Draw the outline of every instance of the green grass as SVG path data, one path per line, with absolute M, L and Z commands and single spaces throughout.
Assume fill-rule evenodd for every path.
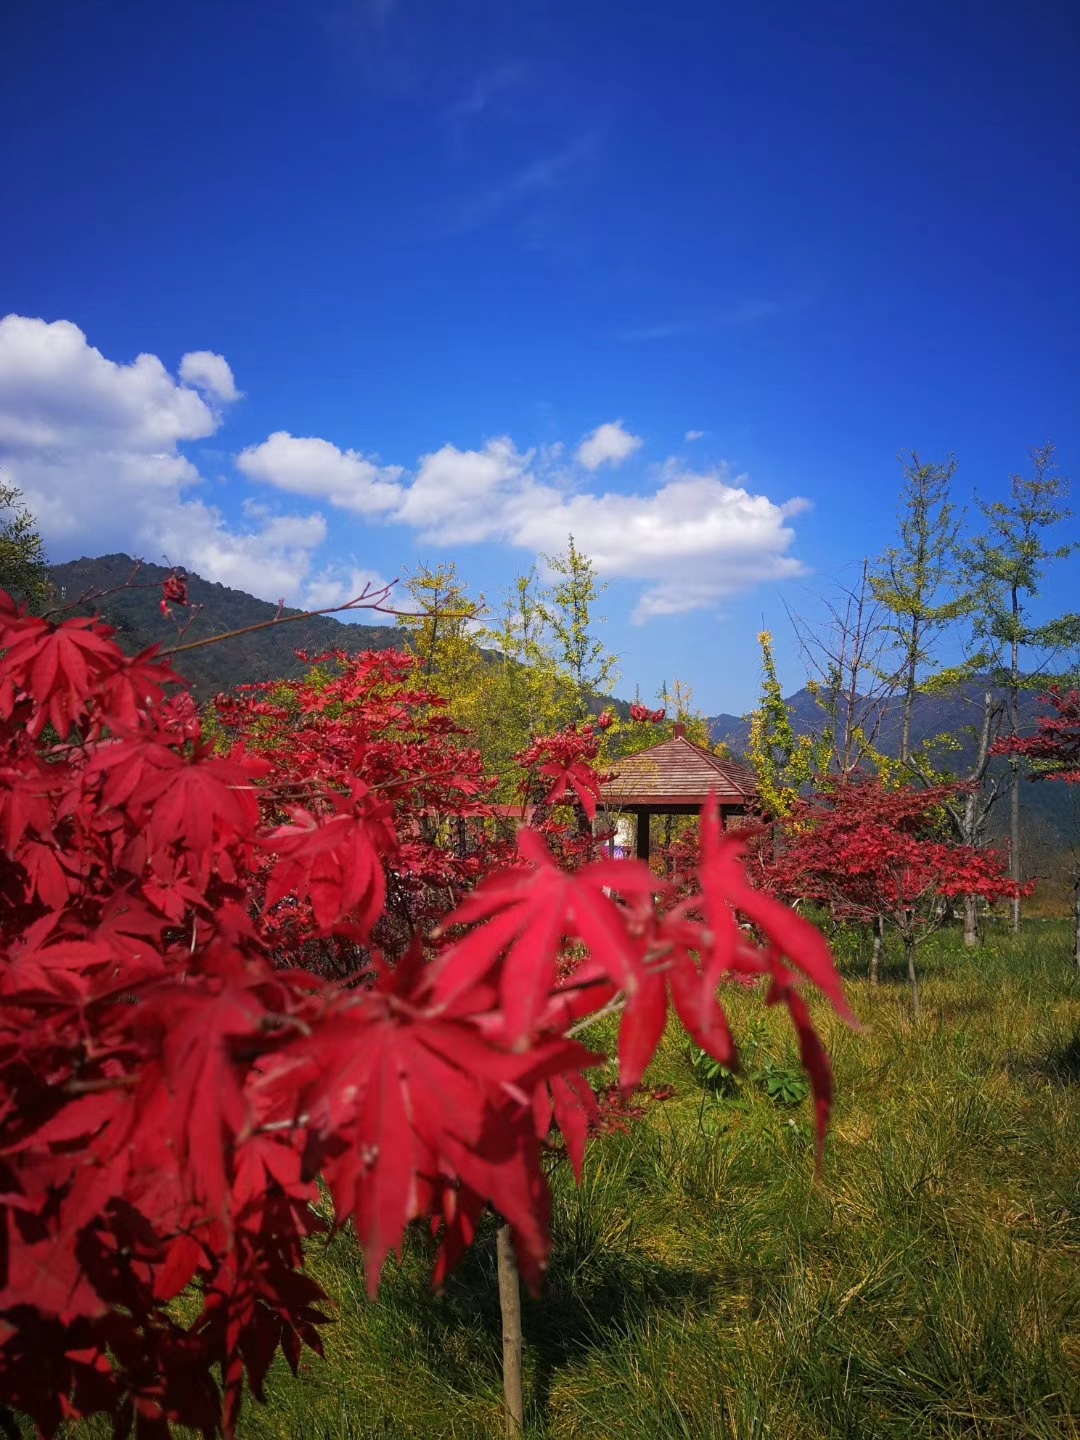
M 1033 922 L 1018 939 L 1000 933 L 972 956 L 946 935 L 921 952 L 925 1014 L 916 1027 L 898 968 L 878 990 L 852 977 L 849 996 L 866 1030 L 851 1033 L 817 1008 L 836 1067 L 837 1100 L 822 1182 L 815 1184 L 808 1103 L 784 1108 L 750 1085 L 717 1100 L 701 1087 L 683 1039 L 672 1029 L 648 1079 L 677 1088 L 627 1135 L 610 1135 L 593 1144 L 580 1192 L 563 1167 L 555 1177 L 555 1253 L 548 1292 L 526 1306 L 527 1434 L 561 1440 L 678 1440 L 712 1436 L 746 1440 L 836 1440 L 840 1437 L 1064 1437 L 1080 1435 L 1080 987 L 1069 965 L 1066 926 Z M 327 1332 L 327 1359 L 306 1358 L 298 1380 L 281 1363 L 272 1371 L 266 1406 L 248 1406 L 240 1440 L 356 1440 L 360 1437 L 494 1437 L 503 1433 L 493 1234 L 489 1231 L 440 1298 L 427 1288 L 430 1256 L 419 1239 L 387 1274 L 377 1302 L 364 1299 L 361 1266 L 347 1234 L 319 1246 L 312 1256 L 316 1275 L 337 1301 L 338 1323 Z M 796 1063 L 783 1017 L 770 1011 L 760 1053 L 780 1066 Z M 737 1034 L 763 1012 L 757 997 L 733 989 L 729 1003 Z

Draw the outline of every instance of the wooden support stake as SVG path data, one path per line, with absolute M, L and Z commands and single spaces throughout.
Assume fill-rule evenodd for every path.
M 520 1277 L 514 1253 L 510 1226 L 502 1223 L 497 1233 L 498 1280 L 501 1316 L 503 1359 L 503 1380 L 508 1440 L 519 1440 L 523 1432 L 523 1389 L 522 1378 L 523 1344 L 521 1312 Z

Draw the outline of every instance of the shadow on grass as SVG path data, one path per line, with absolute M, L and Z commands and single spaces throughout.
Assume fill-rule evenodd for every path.
M 589 1350 L 609 1348 L 613 1334 L 626 1336 L 638 1328 L 647 1317 L 670 1312 L 682 1316 L 708 1307 L 720 1283 L 719 1276 L 689 1268 L 651 1262 L 641 1257 L 611 1253 L 594 1256 L 587 1279 L 576 1277 L 572 1267 L 555 1264 L 543 1297 L 526 1303 L 522 1319 L 526 1343 L 536 1354 L 531 1407 L 534 1419 L 542 1425 L 548 1411 L 551 1393 L 561 1369 L 583 1358 Z
M 1055 1046 L 1036 1063 L 1035 1070 L 1052 1084 L 1061 1088 L 1080 1085 L 1080 1029 L 1070 1039 Z
M 635 1253 L 627 1243 L 608 1245 L 589 1236 L 583 1244 L 555 1245 L 551 1267 L 540 1297 L 523 1296 L 522 1318 L 527 1376 L 527 1428 L 544 1433 L 551 1395 L 561 1369 L 611 1345 L 613 1335 L 628 1335 L 650 1315 L 667 1313 L 682 1316 L 707 1309 L 721 1283 L 720 1275 L 654 1261 Z M 501 1358 L 501 1327 L 495 1259 L 494 1223 L 489 1216 L 473 1249 L 465 1255 L 440 1296 L 416 1281 L 394 1285 L 393 1305 L 405 1311 L 422 1337 L 428 1363 L 434 1369 L 456 1371 L 457 1339 L 481 1329 L 496 1365 Z

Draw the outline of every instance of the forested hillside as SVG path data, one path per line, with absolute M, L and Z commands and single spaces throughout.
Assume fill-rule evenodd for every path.
M 392 620 L 380 625 L 345 623 L 331 616 L 318 616 L 236 637 L 222 645 L 211 645 L 176 656 L 174 667 L 189 680 L 199 700 L 241 684 L 300 676 L 304 667 L 295 655 L 298 649 L 314 653 L 339 648 L 352 652 L 392 648 L 402 644 L 402 633 Z M 50 568 L 58 603 L 66 604 L 86 598 L 72 613 L 99 613 L 116 629 L 118 641 L 124 649 L 134 653 L 156 642 L 167 646 L 176 642 L 176 624 L 160 614 L 161 586 L 170 570 L 144 561 L 140 566 L 126 553 L 84 558 Z M 184 637 L 185 642 L 223 634 L 270 620 L 278 613 L 275 605 L 188 572 L 189 596 L 193 607 L 200 607 Z M 302 614 L 298 610 L 285 608 L 283 616 Z

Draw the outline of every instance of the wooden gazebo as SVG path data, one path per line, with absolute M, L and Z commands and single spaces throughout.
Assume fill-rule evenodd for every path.
M 698 813 L 712 792 L 717 797 L 722 825 L 726 828 L 729 817 L 745 815 L 759 798 L 754 773 L 744 764 L 723 759 L 686 739 L 685 726 L 676 723 L 674 738 L 613 763 L 617 768 L 611 780 L 600 789 L 604 807 L 637 817 L 636 853 L 639 859 L 648 860 L 650 821 L 653 815 L 686 815 Z

